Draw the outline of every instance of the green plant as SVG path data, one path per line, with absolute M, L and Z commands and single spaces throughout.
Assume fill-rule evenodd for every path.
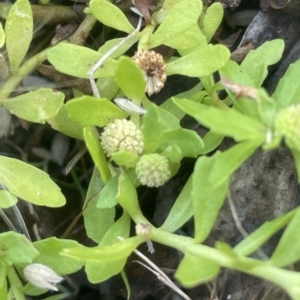
M 0 238 L 2 258 L 0 299 L 25 299 L 24 294 L 35 295 L 46 291 L 29 283 L 24 288 L 15 270 L 22 276 L 22 269 L 33 263 L 45 264 L 61 275 L 73 273 L 83 266 L 91 283 L 101 282 L 114 275 L 122 271 L 128 256 L 142 243 L 151 240 L 179 249 L 185 255 L 174 276 L 184 287 L 192 287 L 215 278 L 223 267 L 237 270 L 266 279 L 280 286 L 294 299 L 300 299 L 300 274 L 282 268 L 300 259 L 297 235 L 300 210 L 296 209 L 274 220 L 264 224 L 233 248 L 221 241 L 212 248 L 201 244 L 209 235 L 227 194 L 231 175 L 260 147 L 269 150 L 279 146 L 283 137 L 293 153 L 300 182 L 300 167 L 299 124 L 296 116 L 299 109 L 299 101 L 297 97 L 300 62 L 291 65 L 271 98 L 261 86 L 267 75 L 267 67 L 280 59 L 284 46 L 281 40 L 270 41 L 250 53 L 240 65 L 229 60 L 230 54 L 226 46 L 209 44 L 224 15 L 221 5 L 216 3 L 204 9 L 201 0 L 166 0 L 156 5 L 158 9 L 144 28 L 113 53 L 93 76 L 98 79 L 97 85 L 102 99 L 83 94 L 64 104 L 64 94 L 48 89 L 41 89 L 12 98 L 8 98 L 18 83 L 42 61 L 47 59 L 59 71 L 72 76 L 89 79 L 89 69 L 121 39 L 109 40 L 96 51 L 64 41 L 39 53 L 22 64 L 32 38 L 32 15 L 28 0 L 18 0 L 9 12 L 4 30 L 0 27 L 0 46 L 4 46 L 4 35 L 12 74 L 3 85 L 0 92 L 1 105 L 20 118 L 37 123 L 48 123 L 55 129 L 69 136 L 83 140 L 96 166 L 90 182 L 83 213 L 87 235 L 99 245 L 91 249 L 71 240 L 50 238 L 32 243 L 22 235 L 13 232 L 1 233 Z M 18 197 L 35 204 L 55 207 L 64 205 L 65 200 L 58 187 L 42 171 L 12 158 L 0 157 L 0 180 L 14 200 Z M 162 226 L 158 229 L 149 223 L 140 210 L 136 189 L 141 183 L 151 186 L 159 186 L 176 173 L 184 157 L 198 157 L 193 174 L 189 178 Z M 105 25 L 130 34 L 134 29 L 122 11 L 107 0 L 92 0 L 85 21 L 92 25 L 96 18 Z M 200 78 L 200 83 L 190 90 L 165 101 L 161 106 L 154 105 L 145 95 L 145 88 L 151 94 L 159 91 L 167 75 L 179 74 Z M 135 43 L 139 54 L 161 45 L 176 49 L 179 56 L 169 58 L 157 73 L 149 75 L 143 56 L 138 54 L 134 60 L 123 55 Z M 248 256 L 285 225 L 287 227 L 272 257 L 266 262 Z M 210 131 L 202 138 L 193 131 L 180 127 L 180 121 L 187 113 Z M 193 215 L 195 224 L 195 236 L 191 238 L 173 234 Z M 225 136 L 233 138 L 237 144 L 226 151 L 205 156 L 218 147 Z M 124 110 L 113 103 L 112 99 L 128 97 L 135 109 Z M 137 236 L 129 237 L 131 218 L 138 226 L 147 227 L 146 232 L 138 230 Z M 148 89 L 149 77 L 159 76 L 158 89 Z M 123 215 L 115 221 L 115 205 L 123 207 Z M 125 146 L 112 138 L 117 135 L 115 129 L 122 132 L 121 141 L 126 140 Z M 219 99 L 218 91 L 225 88 L 229 96 L 224 100 Z M 219 71 L 222 80 L 216 83 L 212 73 Z M 163 162 L 155 169 L 149 168 L 158 158 Z M 101 142 L 97 127 L 105 127 Z M 8 206 L 3 195 L 1 207 Z M 7 294 L 6 275 L 11 288 Z M 117 143 L 108 146 L 110 139 Z M 21 51 L 14 51 L 17 46 Z M 163 163 L 164 169 L 158 167 Z

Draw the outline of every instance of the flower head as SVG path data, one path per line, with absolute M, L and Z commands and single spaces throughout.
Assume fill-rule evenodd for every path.
M 166 157 L 156 153 L 152 154 L 149 154 L 141 156 L 136 166 L 136 171 L 137 177 L 141 184 L 146 185 L 150 187 L 158 187 L 164 184 L 171 176 L 171 172 L 170 172 L 168 159 Z
M 37 263 L 33 263 L 26 266 L 23 271 L 24 275 L 28 281 L 37 287 L 46 289 L 56 291 L 58 290 L 56 286 L 55 285 L 63 280 L 63 277 L 60 276 L 50 268 L 42 264 Z
M 278 113 L 275 120 L 275 128 L 277 132 L 278 135 L 280 135 L 284 136 L 286 144 L 292 149 L 296 149 L 296 150 L 300 151 L 300 117 L 299 119 L 300 113 L 300 106 L 299 104 L 297 105 L 289 106 Z
M 138 155 L 142 152 L 144 144 L 143 140 L 143 136 L 141 130 L 131 121 L 124 119 L 117 119 L 109 123 L 108 123 L 101 135 L 100 140 L 101 138 L 101 144 L 104 150 L 108 157 L 110 157 L 112 153 L 119 151 L 126 151 L 131 152 Z
M 132 58 L 141 68 L 144 74 L 144 76 L 147 82 L 146 91 L 150 97 L 154 93 L 158 93 L 163 87 L 166 80 L 166 76 L 165 72 L 166 66 L 163 59 L 162 55 L 153 51 L 148 51 L 144 50 L 136 53 Z

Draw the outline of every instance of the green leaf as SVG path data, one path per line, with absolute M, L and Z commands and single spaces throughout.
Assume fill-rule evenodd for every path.
M 181 151 L 183 156 L 186 157 L 197 157 L 202 150 L 204 145 L 202 140 L 201 138 L 195 131 L 181 128 L 177 128 L 179 129 L 165 130 L 163 131 L 163 135 L 161 147 L 163 149 L 167 148 L 170 145 L 177 145 Z
M 139 37 L 137 36 L 135 36 L 131 38 L 124 44 L 115 51 L 108 57 L 112 58 L 117 58 L 119 57 L 130 49 L 139 39 Z M 111 50 L 111 49 L 123 40 L 125 38 L 117 38 L 115 39 L 111 39 L 105 42 L 105 44 L 99 48 L 98 52 L 104 54 Z
M 123 91 L 128 98 L 137 101 L 141 101 L 145 94 L 146 82 L 144 76 L 140 67 L 130 58 L 126 57 L 123 57 L 119 60 L 115 79 L 117 84 Z
M 296 211 L 297 210 L 292 211 L 287 213 L 271 221 L 267 221 L 261 226 L 245 238 L 237 245 L 234 247 L 234 251 L 240 254 L 245 256 L 249 255 L 255 251 L 268 240 L 277 232 L 287 225 L 294 216 Z
M 20 198 L 37 205 L 44 205 L 50 207 L 56 207 L 63 206 L 66 202 L 65 198 L 60 189 L 50 178 L 48 174 L 30 165 L 16 159 L 0 156 L 0 180 L 11 193 Z
M 209 181 L 216 187 L 220 184 L 222 184 L 227 181 L 234 172 L 241 166 L 243 162 L 247 160 L 261 144 L 260 141 L 254 140 L 255 141 L 246 141 L 238 144 L 232 147 L 224 152 L 217 152 L 213 169 L 210 173 L 209 177 Z
M 112 160 L 116 162 L 117 165 L 122 166 L 126 168 L 134 168 L 136 165 L 139 159 L 139 156 L 134 153 L 127 151 L 118 151 L 111 154 L 111 156 Z
M 181 55 L 184 55 L 181 53 L 188 51 L 197 47 L 205 46 L 207 44 L 206 39 L 206 38 L 202 33 L 199 28 L 198 24 L 196 24 L 188 30 L 172 39 L 164 43 L 166 45 L 170 47 L 178 50 Z
M 224 10 L 221 4 L 221 3 L 216 2 L 218 3 L 214 3 L 208 7 L 205 13 L 205 14 L 203 22 L 203 30 L 208 42 L 211 40 L 222 21 L 224 13 Z
M 183 34 L 196 24 L 201 13 L 202 9 L 202 2 L 197 0 L 183 0 L 173 6 L 161 24 L 155 32 L 148 41 L 148 45 L 149 49 L 156 47 L 162 44 L 167 44 L 167 42 Z
M 40 263 L 48 266 L 49 267 L 54 269 L 58 274 L 63 275 L 73 273 L 77 271 L 84 265 L 84 261 L 75 260 L 62 256 L 60 252 L 64 249 L 67 249 L 75 247 L 79 245 L 76 241 L 63 239 L 58 239 L 55 237 L 49 237 L 51 238 L 44 239 L 33 243 L 34 247 L 40 252 L 40 255 L 36 258 L 34 260 L 35 263 Z
M 279 242 L 279 243 L 270 259 L 271 262 L 277 266 L 282 267 L 288 265 L 297 261 L 300 259 L 300 242 L 298 236 L 299 236 L 300 218 L 300 209 L 298 208 L 295 213 L 293 217 L 283 234 Z
M 135 30 L 134 29 L 122 11 L 115 5 L 106 0 L 91 0 L 90 3 L 90 8 L 92 13 L 100 22 L 109 27 L 115 28 L 115 29 L 129 33 L 130 33 Z
M 30 241 L 26 239 L 24 235 L 13 232 L 6 232 L 0 234 L 0 261 L 8 265 L 17 265 L 24 266 L 32 262 L 40 253 L 35 249 Z
M 114 275 L 119 273 L 123 268 L 126 262 L 127 257 L 116 260 L 102 263 L 93 261 L 87 261 L 85 270 L 88 276 L 89 282 L 96 283 L 104 281 Z M 112 245 L 118 242 L 118 236 L 125 238 L 129 237 L 130 223 L 131 222 L 130 218 L 126 212 L 124 212 L 121 218 L 113 225 L 111 227 L 107 232 L 101 241 L 100 246 L 105 246 Z
M 7 283 L 6 277 L 7 269 L 2 267 L 0 270 L 0 299 L 5 300 L 9 299 L 8 298 Z
M 63 250 L 62 253 L 64 255 L 76 259 L 90 261 L 107 262 L 114 261 L 120 259 L 126 258 L 130 255 L 132 251 L 136 249 L 138 245 L 144 242 L 144 238 L 136 236 L 119 242 L 108 246 L 105 246 L 89 248 L 84 246 L 80 246 L 68 249 Z
M 104 77 L 97 81 L 96 85 L 100 94 L 102 98 L 105 98 L 111 100 L 115 97 L 119 90 L 119 88 L 115 81 L 115 78 L 113 77 Z
M 115 176 L 111 178 L 110 178 L 105 185 L 101 191 L 99 195 L 99 197 L 97 201 L 97 208 L 110 208 L 114 207 L 117 203 L 117 199 L 116 199 L 118 191 L 118 177 L 120 176 Z
M 189 178 L 181 192 L 177 198 L 171 209 L 167 218 L 164 223 L 160 228 L 162 230 L 170 232 L 174 232 L 175 231 L 184 225 L 193 215 L 193 209 L 191 196 L 192 188 L 192 177 L 189 177 Z
M 253 82 L 255 87 L 259 88 L 263 82 L 266 77 L 268 73 L 267 66 L 277 63 L 280 59 L 282 55 L 284 48 L 284 41 L 280 39 L 276 39 L 271 41 L 267 41 L 262 45 L 255 50 L 251 50 L 243 61 L 240 66 L 242 72 L 247 73 L 250 78 L 251 78 Z
M 4 46 L 5 42 L 5 34 L 3 28 L 2 23 L 0 23 L 0 48 L 2 48 Z
M 74 138 L 77 139 L 83 140 L 83 126 L 80 125 L 80 123 L 70 118 L 70 117 L 67 111 L 66 106 L 64 103 L 56 115 L 52 118 L 47 119 L 47 123 L 54 129 L 66 135 Z
M 98 169 L 95 166 L 94 168 L 91 179 L 90 180 L 88 188 L 85 199 L 84 206 L 82 207 L 85 207 L 92 198 L 97 197 L 98 200 L 99 195 L 102 190 L 106 185 L 105 184 L 102 180 L 99 173 Z
M 299 183 L 300 181 L 300 151 L 299 151 L 295 149 L 290 149 L 293 155 L 295 165 L 297 172 L 297 177 L 298 177 L 297 179 Z
M 50 63 L 54 66 L 57 71 L 76 77 L 89 79 L 88 73 L 92 66 L 96 64 L 103 55 L 97 52 L 86 47 L 65 43 L 60 43 L 48 51 L 47 56 Z M 114 76 L 116 71 L 117 65 L 117 61 L 110 58 L 105 60 L 105 61 L 103 66 L 96 71 L 93 75 L 94 78 L 106 77 L 110 77 Z
M 162 128 L 162 124 L 161 117 L 159 113 L 159 111 L 156 105 L 152 104 L 149 108 L 148 106 L 147 112 L 144 117 L 143 119 L 143 123 L 142 130 L 144 138 L 144 145 L 143 152 L 144 154 L 151 153 L 155 152 L 159 146 L 162 140 L 163 135 Z
M 226 198 L 229 181 L 229 177 L 221 184 L 216 187 L 214 185 L 209 179 L 209 175 L 210 175 L 214 167 L 216 160 L 216 156 L 211 157 L 201 156 L 197 161 L 192 178 L 192 198 L 194 211 L 195 231 L 195 242 L 200 243 L 204 241 L 208 236 L 215 222 L 219 212 Z
M 12 194 L 5 190 L 0 190 L 0 208 L 8 208 L 14 205 L 18 202 L 18 199 Z
M 17 0 L 14 4 L 9 11 L 6 22 L 5 27 L 6 47 L 9 59 L 11 72 L 15 75 L 25 56 L 27 52 L 32 39 L 33 31 L 33 18 L 30 3 L 28 0 Z
M 213 132 L 213 131 L 210 130 L 203 138 L 204 147 L 200 154 L 205 154 L 209 153 L 214 150 L 220 145 L 224 138 L 224 136 Z
M 64 94 L 58 91 L 50 89 L 41 88 L 32 92 L 29 92 L 14 98 L 3 100 L 3 105 L 9 110 L 11 114 L 15 114 L 20 118 L 31 122 L 40 123 L 44 124 L 48 119 L 55 117 L 58 112 L 62 106 L 64 101 Z
M 290 65 L 287 70 L 283 77 L 280 80 L 275 91 L 272 96 L 275 102 L 278 104 L 279 108 L 283 108 L 291 105 L 298 104 L 300 100 L 299 101 L 300 85 L 299 81 L 300 75 L 300 60 L 298 60 L 294 63 Z
M 224 66 L 229 59 L 230 55 L 230 51 L 225 46 L 221 45 L 210 45 L 203 46 L 196 50 L 182 57 L 172 61 L 167 64 L 166 75 L 180 74 L 192 77 L 204 77 L 210 75 Z
M 207 282 L 213 279 L 217 276 L 220 271 L 220 266 L 214 262 L 206 258 L 200 256 L 196 256 L 187 252 L 183 259 L 180 263 L 174 276 L 180 283 L 183 287 L 191 288 L 203 283 Z
M 91 96 L 86 96 L 86 95 L 79 98 L 75 98 L 67 103 L 66 108 L 68 113 L 72 119 L 78 122 L 83 126 L 97 126 L 102 127 L 108 124 L 110 120 L 117 119 L 122 119 L 128 117 L 128 113 L 127 113 L 122 110 L 109 100 L 105 99 L 98 99 Z
M 119 177 L 118 187 L 119 186 L 118 192 L 117 199 L 119 203 L 124 209 L 132 218 L 137 217 L 141 219 L 144 217 L 141 214 L 137 196 L 137 193 L 134 185 L 132 181 L 127 172 L 123 169 Z
M 185 112 L 195 118 L 198 122 L 214 131 L 216 133 L 234 138 L 236 141 L 240 141 L 250 139 L 255 139 L 259 140 L 263 142 L 265 138 L 265 126 L 261 123 L 232 109 L 221 109 L 205 105 L 198 103 L 185 99 L 181 99 L 173 98 L 174 103 Z
M 87 207 L 84 209 L 83 214 L 85 227 L 87 234 L 87 236 L 97 243 L 99 243 L 107 231 L 114 223 L 115 213 L 115 207 L 109 208 L 105 208 L 103 209 L 97 208 L 97 198 L 93 198 L 88 201 Z
M 106 184 L 107 180 L 111 177 L 111 174 L 108 167 L 105 155 L 99 141 L 99 135 L 95 127 L 85 127 L 83 132 L 84 134 L 84 139 L 88 150 L 92 158 L 100 173 L 102 179 Z

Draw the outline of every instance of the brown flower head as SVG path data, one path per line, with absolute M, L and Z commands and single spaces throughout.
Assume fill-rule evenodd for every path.
M 137 52 L 132 58 L 141 68 L 143 70 L 144 76 L 147 82 L 146 91 L 150 97 L 154 93 L 158 93 L 163 87 L 166 80 L 166 76 L 165 72 L 166 66 L 163 59 L 162 55 L 154 51 L 150 51 L 142 50 L 141 52 Z

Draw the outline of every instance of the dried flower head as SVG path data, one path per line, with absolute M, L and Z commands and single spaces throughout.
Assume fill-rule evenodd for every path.
M 117 119 L 109 123 L 108 123 L 101 135 L 100 140 L 101 138 L 101 144 L 104 150 L 108 157 L 110 157 L 112 153 L 119 151 L 126 151 L 131 152 L 138 155 L 142 152 L 144 144 L 143 140 L 143 136 L 141 130 L 131 121 L 124 119 Z
M 49 290 L 57 291 L 58 290 L 56 286 L 55 285 L 59 283 L 64 279 L 60 276 L 50 268 L 42 264 L 37 263 L 33 263 L 26 266 L 23 271 L 24 275 L 28 281 L 37 287 L 42 288 Z
M 148 51 L 144 50 L 136 53 L 132 58 L 141 68 L 144 74 L 144 76 L 147 82 L 146 91 L 150 97 L 154 93 L 158 93 L 163 87 L 166 80 L 166 76 L 165 72 L 166 66 L 163 59 L 162 55 L 153 51 Z
M 141 156 L 136 166 L 136 171 L 137 177 L 141 184 L 146 185 L 150 187 L 158 187 L 162 185 L 170 178 L 171 174 L 168 160 L 166 157 L 156 153 L 152 154 L 149 154 Z
M 300 113 L 300 106 L 299 104 L 297 105 L 289 106 L 278 113 L 275 120 L 275 128 L 278 135 L 283 136 L 284 136 L 286 144 L 291 148 L 300 151 L 300 117 L 299 119 Z

